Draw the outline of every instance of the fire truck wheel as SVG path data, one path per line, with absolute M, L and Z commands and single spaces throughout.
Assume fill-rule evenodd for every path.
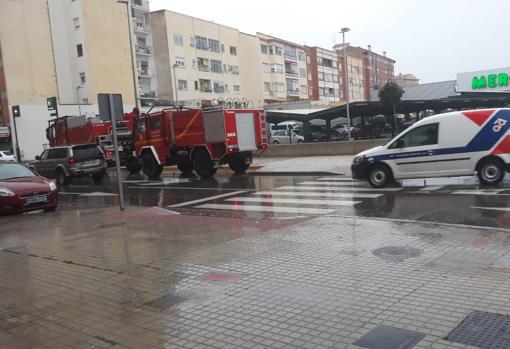
M 200 177 L 205 178 L 211 177 L 215 174 L 217 170 L 214 166 L 213 162 L 210 157 L 209 153 L 205 149 L 200 149 L 195 152 L 193 159 L 193 166 L 196 172 Z
M 231 170 L 235 172 L 237 174 L 243 174 L 248 169 L 250 165 L 249 162 L 247 165 L 246 160 L 247 160 L 246 156 L 243 156 L 240 155 L 236 156 L 232 156 L 229 161 L 228 164 Z
M 56 174 L 56 179 L 59 185 L 67 185 L 69 182 L 69 178 L 62 169 L 57 169 Z
M 181 157 L 176 161 L 176 163 L 178 168 L 181 172 L 182 173 L 186 175 L 191 174 L 193 171 L 193 165 L 192 161 L 187 158 Z
M 141 167 L 139 163 L 135 163 L 137 164 L 129 164 L 126 166 L 129 173 L 132 174 L 138 174 L 140 171 Z
M 147 153 L 142 156 L 142 170 L 145 175 L 150 179 L 158 178 L 160 175 L 162 171 L 163 167 L 157 163 L 157 162 L 153 155 Z

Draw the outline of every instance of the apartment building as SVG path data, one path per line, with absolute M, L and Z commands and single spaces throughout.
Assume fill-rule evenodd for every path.
M 264 90 L 264 104 L 268 104 L 287 101 L 305 100 L 308 99 L 308 84 L 307 77 L 306 56 L 304 46 L 297 44 L 261 33 L 256 33 L 260 43 L 260 51 L 262 63 L 262 67 Z
M 157 84 L 153 45 L 152 34 L 151 18 L 149 6 L 149 0 L 131 0 L 132 31 L 134 46 L 136 57 L 136 78 L 138 82 L 138 96 L 141 106 L 146 106 L 158 98 L 157 88 Z
M 241 83 L 241 74 L 252 74 L 252 67 L 241 64 L 241 35 L 238 29 L 166 10 L 151 12 L 152 24 L 158 29 L 153 31 L 153 36 L 155 47 L 156 72 L 160 98 L 175 101 L 188 106 L 206 106 L 223 104 L 234 107 L 242 107 L 254 104 L 260 97 L 247 95 Z
M 19 0 L 0 2 L 0 45 L 2 53 L 2 65 L 5 82 L 4 91 L 0 91 L 3 103 L 2 112 L 4 120 L 11 124 L 9 116 L 11 105 L 20 105 L 21 116 L 17 121 L 20 148 L 24 159 L 32 159 L 41 152 L 46 143 L 45 130 L 50 117 L 46 105 L 46 98 L 56 96 L 60 115 L 94 114 L 98 112 L 97 101 L 97 93 L 122 93 L 126 110 L 132 108 L 135 102 L 135 91 L 133 81 L 131 54 L 128 26 L 128 15 L 127 6 L 114 0 Z
M 339 74 L 337 56 L 336 52 L 318 47 L 311 47 L 305 46 L 307 70 L 309 101 L 319 101 L 329 103 L 340 102 L 340 91 Z
M 415 75 L 411 74 L 403 74 L 399 73 L 399 75 L 394 77 L 393 81 L 399 85 L 399 86 L 404 87 L 415 86 L 419 84 L 419 80 Z
M 362 100 L 370 100 L 373 91 L 382 88 L 386 82 L 394 80 L 394 65 L 396 61 L 386 56 L 386 51 L 380 54 L 373 51 L 369 44 L 367 49 L 359 47 L 355 47 L 347 45 L 346 49 L 347 57 L 349 81 L 349 91 L 353 92 L 352 98 L 350 93 L 351 100 L 358 100 L 357 96 Z M 340 75 L 344 77 L 343 64 L 344 51 L 342 45 L 335 45 L 334 48 L 338 55 Z M 345 88 L 342 78 L 341 89 L 343 92 Z

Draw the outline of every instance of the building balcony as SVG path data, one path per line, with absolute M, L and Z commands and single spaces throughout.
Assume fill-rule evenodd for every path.
M 138 69 L 138 75 L 139 77 L 148 78 L 153 78 L 154 76 L 154 72 L 150 70 L 142 69 Z
M 299 89 L 287 89 L 287 95 L 290 96 L 299 96 Z
M 286 78 L 288 78 L 298 80 L 299 78 L 299 74 L 295 72 L 285 71 Z
M 214 91 L 209 87 L 202 87 L 198 90 L 201 92 L 211 93 Z
M 150 11 L 150 9 L 148 3 L 141 0 L 133 0 L 132 3 L 133 12 L 134 11 L 142 12 L 145 13 L 149 13 Z
M 198 69 L 199 71 L 204 72 L 209 72 L 211 71 L 209 66 L 200 66 L 199 64 Z
M 151 29 L 149 26 L 139 25 L 139 23 L 136 23 L 133 27 L 133 29 L 136 34 L 149 35 L 151 34 Z
M 150 47 L 145 47 L 137 46 L 136 45 L 135 50 L 137 54 L 146 55 L 152 55 L 152 48 Z
M 284 53 L 284 59 L 287 60 L 293 61 L 297 61 L 298 59 L 297 55 L 287 54 L 289 53 Z
M 155 91 L 147 91 L 149 92 L 144 92 L 140 93 L 140 98 L 145 99 L 157 99 L 158 97 Z

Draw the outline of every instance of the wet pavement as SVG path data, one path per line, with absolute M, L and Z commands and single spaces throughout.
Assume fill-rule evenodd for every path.
M 509 211 L 510 183 L 506 182 L 497 188 L 480 188 L 473 178 L 427 180 L 407 181 L 396 187 L 378 191 L 342 176 L 219 176 L 214 179 L 181 178 L 168 173 L 159 181 L 149 181 L 133 175 L 125 180 L 127 210 L 120 213 L 113 179 L 99 186 L 81 180 L 61 189 L 61 206 L 56 212 L 0 217 L 0 348 L 368 348 L 372 349 L 445 348 L 510 348 L 510 326 L 505 315 L 510 314 L 510 216 Z

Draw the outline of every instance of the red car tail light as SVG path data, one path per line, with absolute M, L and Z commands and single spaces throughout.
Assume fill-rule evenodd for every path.
M 76 160 L 72 157 L 68 159 L 68 161 L 71 165 L 72 164 L 76 163 Z

